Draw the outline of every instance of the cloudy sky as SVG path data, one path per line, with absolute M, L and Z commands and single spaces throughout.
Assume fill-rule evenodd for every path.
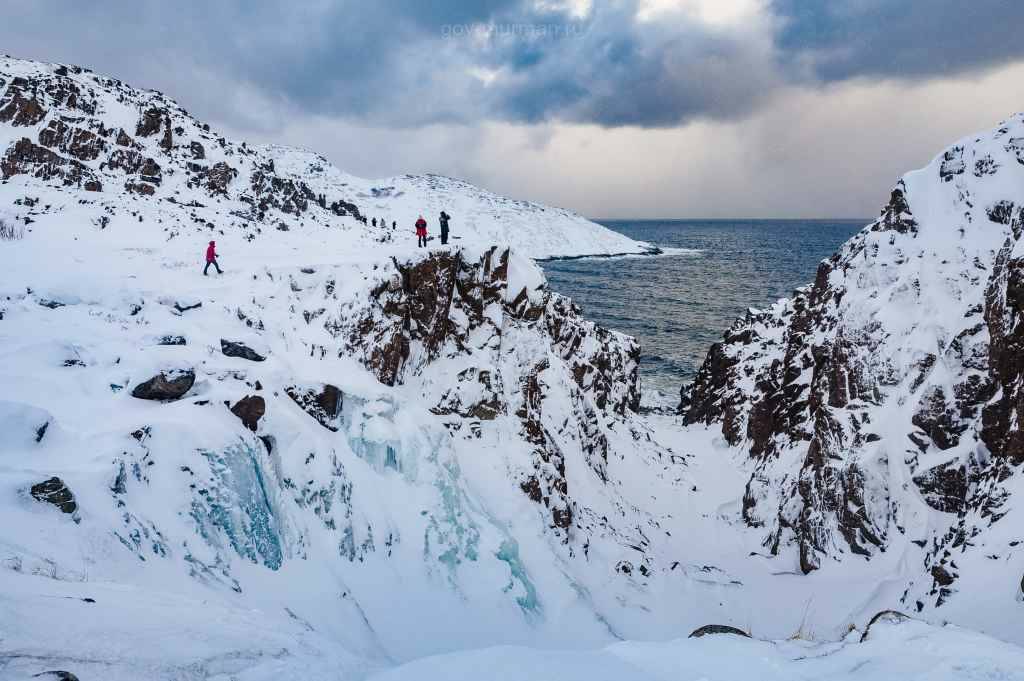
M 218 0 L 209 2 L 28 0 L 0 0 L 0 51 L 20 57 L 79 64 L 173 96 L 192 113 L 236 138 L 299 145 L 324 154 L 342 169 L 371 178 L 407 172 L 435 172 L 460 177 L 509 195 L 565 206 L 593 217 L 867 217 L 875 214 L 899 174 L 924 164 L 944 146 L 1024 108 L 1024 0 L 475 0 Z

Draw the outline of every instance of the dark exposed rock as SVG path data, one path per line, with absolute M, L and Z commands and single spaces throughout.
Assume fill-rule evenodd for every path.
M 39 501 L 52 504 L 58 508 L 64 513 L 73 514 L 77 509 L 77 504 L 72 493 L 61 479 L 57 477 L 53 477 L 45 481 L 32 486 L 30 492 L 32 497 Z
M 203 146 L 200 142 L 196 141 L 192 141 L 189 146 L 193 159 L 197 160 L 201 160 L 205 159 L 205 150 Z
M 265 211 L 272 207 L 282 211 L 287 214 L 300 214 L 308 210 L 310 202 L 317 200 L 314 192 L 303 182 L 281 177 L 265 169 L 254 172 L 250 180 L 250 187 L 253 201 L 258 205 L 260 211 Z
M 80 186 L 89 191 L 101 191 L 101 185 L 90 168 L 78 160 L 63 157 L 51 150 L 35 144 L 29 138 L 22 138 L 9 148 L 0 163 L 0 172 L 5 180 L 20 174 L 30 175 L 45 181 L 57 180 L 65 186 Z
M 951 181 L 954 177 L 964 173 L 966 166 L 963 157 L 964 149 L 960 146 L 956 146 L 944 152 L 943 159 L 939 169 L 940 178 L 945 182 Z
M 1014 203 L 1011 201 L 1002 200 L 997 202 L 986 209 L 986 213 L 991 221 L 999 224 L 1008 225 L 1012 222 Z
M 338 427 L 334 424 L 341 411 L 343 403 L 343 392 L 335 386 L 326 383 L 320 390 L 295 386 L 289 386 L 285 390 L 289 397 L 320 424 L 331 431 L 337 431 Z
M 709 635 L 719 635 L 723 634 L 730 635 L 735 635 L 743 637 L 750 638 L 749 634 L 735 627 L 724 625 L 711 624 L 705 625 L 693 631 L 687 638 L 698 638 Z
M 931 570 L 931 574 L 937 584 L 942 587 L 947 587 L 953 584 L 955 580 L 955 576 L 948 571 L 943 565 L 936 565 Z
M 255 362 L 263 362 L 266 358 L 244 344 L 240 342 L 227 341 L 221 338 L 221 347 L 222 353 L 226 356 L 244 359 Z
M 21 78 L 15 78 L 0 102 L 0 123 L 10 123 L 14 126 L 33 126 L 43 120 L 47 113 L 34 94 L 30 96 L 26 93 L 28 82 Z
M 167 115 L 166 111 L 157 107 L 152 107 L 143 112 L 136 128 L 136 136 L 143 137 L 151 136 L 159 132 Z
M 183 304 L 179 301 L 173 305 L 175 310 L 179 313 L 181 313 L 202 307 L 202 302 L 200 301 L 191 304 L 187 303 Z
M 945 450 L 955 446 L 959 443 L 960 434 L 967 429 L 967 425 L 960 423 L 953 409 L 947 406 L 945 394 L 941 387 L 935 386 L 921 397 L 918 410 L 912 418 L 912 423 L 923 430 L 939 449 Z
M 266 410 L 266 406 L 264 398 L 258 395 L 244 397 L 231 407 L 231 412 L 237 416 L 242 422 L 245 427 L 254 432 L 257 430 L 259 421 L 265 414 Z
M 164 335 L 158 341 L 157 345 L 170 346 L 183 346 L 187 344 L 187 341 L 185 337 L 178 335 Z
M 237 176 L 238 171 L 222 161 L 215 164 L 209 170 L 206 175 L 206 187 L 212 193 L 226 195 L 228 186 L 233 179 Z
M 457 374 L 457 383 L 462 384 L 469 382 L 478 384 L 466 390 L 460 384 L 447 391 L 436 406 L 430 410 L 434 413 L 440 415 L 456 414 L 466 418 L 473 418 L 481 420 L 493 420 L 502 412 L 502 404 L 492 384 L 491 372 L 486 370 L 467 369 Z M 472 398 L 467 400 L 467 395 Z
M 873 626 L 879 622 L 897 624 L 910 620 L 909 616 L 894 610 L 885 610 L 879 612 L 873 616 L 867 625 L 859 641 L 864 642 L 868 640 Z
M 130 193 L 134 193 L 146 196 L 153 196 L 155 193 L 155 187 L 152 185 L 144 182 L 138 183 L 129 182 L 124 185 L 125 190 Z
M 33 675 L 33 678 L 37 678 L 50 679 L 54 681 L 79 681 L 78 677 L 74 674 L 67 671 L 59 670 L 57 671 L 46 671 Z
M 967 501 L 968 491 L 968 482 L 965 468 L 956 462 L 950 462 L 935 467 L 913 477 L 914 482 L 921 492 L 923 498 L 929 506 L 939 511 L 947 513 L 959 513 L 964 510 Z
M 1024 431 L 1014 424 L 1024 423 L 1024 389 L 1021 384 L 1024 377 L 1024 259 L 1011 258 L 1014 241 L 1009 239 L 996 258 L 986 295 L 985 318 L 990 337 L 989 348 L 989 364 L 993 382 L 1002 388 L 997 399 L 983 407 L 981 438 L 995 456 L 1007 458 L 1016 464 L 1024 461 Z
M 174 146 L 173 139 L 173 134 L 168 120 L 168 123 L 164 130 L 164 133 L 159 144 L 159 145 L 164 151 L 170 153 Z
M 106 163 L 107 168 L 120 170 L 128 174 L 138 174 L 143 180 L 158 185 L 162 182 L 162 170 L 160 166 L 154 159 L 144 156 L 139 152 L 131 149 L 117 149 L 111 154 Z
M 95 133 L 88 130 L 70 125 L 61 119 L 53 119 L 39 134 L 39 143 L 44 146 L 64 152 L 81 161 L 88 161 L 96 159 L 105 148 L 105 141 Z
M 881 218 L 874 228 L 883 231 L 891 230 L 900 233 L 917 233 L 917 223 L 911 213 L 909 205 L 906 200 L 905 194 L 906 188 L 902 179 L 891 193 L 890 201 L 882 211 Z
M 141 399 L 161 401 L 170 401 L 179 399 L 191 389 L 195 382 L 195 375 L 193 371 L 188 370 L 181 372 L 177 372 L 169 376 L 163 372 L 136 386 L 132 392 L 132 396 Z

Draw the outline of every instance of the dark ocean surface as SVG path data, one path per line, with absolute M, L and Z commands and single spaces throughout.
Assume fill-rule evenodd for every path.
M 655 389 L 675 399 L 682 384 L 692 379 L 709 349 L 748 307 L 764 308 L 781 297 L 788 297 L 795 288 L 812 282 L 818 263 L 868 223 L 868 219 L 834 220 L 598 220 L 601 224 L 637 240 L 648 242 L 665 250 L 668 254 L 651 257 L 600 258 L 542 262 L 552 290 L 571 296 L 583 309 L 586 317 L 604 326 L 637 337 L 642 345 L 641 376 L 645 394 Z

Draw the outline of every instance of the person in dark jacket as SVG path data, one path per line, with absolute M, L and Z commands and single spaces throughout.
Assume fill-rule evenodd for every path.
M 215 248 L 215 241 L 210 240 L 206 253 L 206 264 L 203 271 L 204 276 L 207 276 L 209 268 L 211 264 L 215 267 L 218 274 L 223 274 L 217 262 L 217 256 Z
M 427 244 L 427 223 L 421 214 L 415 224 L 418 246 L 419 247 L 425 247 Z
M 377 226 L 377 220 L 378 219 L 374 218 L 372 220 L 372 226 L 375 227 Z
M 440 224 L 441 245 L 445 245 L 448 243 L 449 229 L 449 222 L 452 217 L 445 212 L 441 211 L 439 220 Z

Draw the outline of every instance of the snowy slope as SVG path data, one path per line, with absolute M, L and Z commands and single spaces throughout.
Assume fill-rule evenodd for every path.
M 215 223 L 218 231 L 237 233 L 251 243 L 270 230 L 318 231 L 328 229 L 345 234 L 337 247 L 351 250 L 393 240 L 413 240 L 413 222 L 423 213 L 435 234 L 441 209 L 451 214 L 453 243 L 470 246 L 507 245 L 536 258 L 649 252 L 653 249 L 567 211 L 502 197 L 461 181 L 439 176 L 407 176 L 374 182 L 347 175 L 316 154 L 279 146 L 253 146 L 225 139 L 161 93 L 137 89 L 79 67 L 39 63 L 0 57 L 0 152 L 0 173 L 11 201 L 40 180 L 60 191 L 50 194 L 56 201 L 89 205 L 85 217 L 94 222 L 126 212 L 159 221 L 168 237 L 186 236 Z M 372 219 L 379 219 L 389 227 L 372 227 Z M 2 209 L 10 211 L 9 200 L 2 201 Z

